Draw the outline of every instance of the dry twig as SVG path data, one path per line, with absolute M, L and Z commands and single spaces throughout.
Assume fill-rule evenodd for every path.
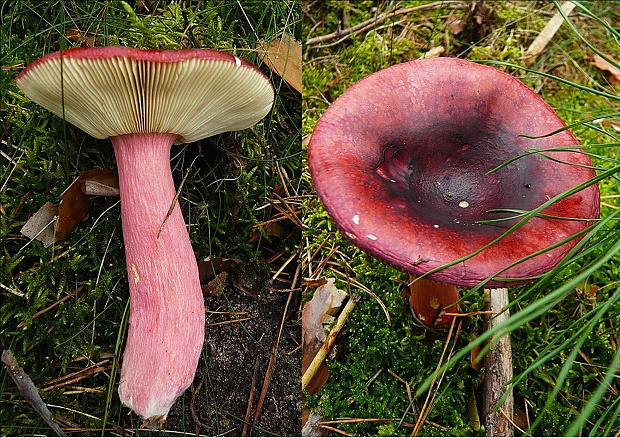
M 47 392 L 54 389 L 67 386 L 78 382 L 88 377 L 97 373 L 110 370 L 113 367 L 110 365 L 102 366 L 110 361 L 106 359 L 91 365 L 79 371 L 65 375 L 55 379 L 50 380 L 44 383 L 41 389 L 42 392 Z
M 36 411 L 43 419 L 54 431 L 59 436 L 67 436 L 53 419 L 52 413 L 47 407 L 40 396 L 33 382 L 25 372 L 19 365 L 16 359 L 10 350 L 4 350 L 1 357 L 2 361 L 6 366 L 10 375 L 16 384 L 21 394 L 25 400 L 29 402 Z
M 259 356 L 257 356 L 255 362 L 251 386 L 250 391 L 248 398 L 246 413 L 244 421 L 244 424 L 241 436 L 245 437 L 247 436 L 248 428 L 250 424 L 250 419 L 253 403 L 254 398 L 259 367 Z
M 79 288 L 67 295 L 57 301 L 46 308 L 39 311 L 35 313 L 32 317 L 32 319 L 34 319 L 40 316 L 65 301 L 69 299 L 84 289 L 84 286 L 80 286 Z M 26 321 L 22 321 L 17 325 L 17 329 L 23 327 L 26 323 Z
M 446 372 L 445 369 L 439 378 L 435 375 L 431 384 L 428 390 L 427 396 L 421 409 L 419 417 L 410 436 L 417 436 L 425 422 L 433 404 Z M 447 360 L 449 360 L 456 345 L 460 331 L 460 328 L 462 323 L 459 319 L 458 324 L 455 331 L 455 326 L 457 323 L 457 318 L 452 320 L 452 321 L 441 356 L 436 368 L 435 373 L 437 373 L 444 362 L 450 341 L 454 332 L 454 338 L 452 343 L 452 347 L 448 353 Z M 436 389 L 433 392 L 433 387 L 436 383 Z
M 349 28 L 344 29 L 321 36 L 307 39 L 305 45 L 308 48 L 315 45 L 322 44 L 340 38 L 339 42 L 343 41 L 352 35 L 357 34 L 382 23 L 389 18 L 422 10 L 432 10 L 441 8 L 464 9 L 468 7 L 463 1 L 453 1 L 443 0 L 424 5 L 408 8 L 395 8 L 379 14 L 375 17 L 358 24 Z
M 302 377 L 302 392 L 307 386 L 317 372 L 321 364 L 327 356 L 333 344 L 349 315 L 355 307 L 356 304 L 359 300 L 359 296 L 351 296 L 345 307 L 340 314 L 332 329 L 306 371 Z
M 269 362 L 257 404 L 254 414 L 252 424 L 249 432 L 251 435 L 257 423 L 271 380 L 274 371 L 278 353 L 279 344 L 284 327 L 285 322 L 287 318 L 288 310 L 290 304 L 293 296 L 293 292 L 290 292 L 284 309 L 279 329 L 271 353 Z M 295 287 L 298 281 L 299 273 L 299 265 L 292 283 L 293 287 Z

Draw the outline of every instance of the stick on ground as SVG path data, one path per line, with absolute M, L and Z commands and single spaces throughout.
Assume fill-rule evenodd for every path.
M 537 57 L 545 48 L 565 21 L 562 15 L 558 10 L 529 47 L 525 54 L 526 62 L 527 65 L 532 65 Z M 565 1 L 561 6 L 563 13 L 567 16 L 571 13 L 575 6 L 575 4 L 569 1 Z
M 511 392 L 501 407 L 497 409 L 498 404 L 506 390 L 506 382 L 512 379 L 513 375 L 511 342 L 509 334 L 499 338 L 494 337 L 491 341 L 491 346 L 484 359 L 485 372 L 482 413 L 486 432 L 486 436 L 514 436 L 513 415 L 513 396 Z M 509 303 L 508 288 L 485 290 L 490 314 L 485 315 L 485 330 L 489 330 L 499 325 L 509 317 L 509 312 L 505 309 Z
M 311 363 L 302 377 L 302 391 L 304 391 L 318 370 L 321 364 L 326 357 L 345 322 L 348 316 L 352 311 L 359 300 L 359 296 L 351 296 L 349 300 L 339 316 L 335 324 Z
M 57 423 L 53 421 L 51 412 L 47 407 L 40 396 L 33 382 L 25 372 L 19 365 L 11 350 L 3 350 L 1 358 L 3 363 L 7 366 L 8 372 L 16 384 L 23 398 L 30 403 L 37 412 L 54 431 L 59 436 L 66 437 L 67 435 L 61 429 Z

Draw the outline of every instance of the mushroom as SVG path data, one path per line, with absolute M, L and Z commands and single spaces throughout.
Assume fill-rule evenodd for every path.
M 335 224 L 354 244 L 382 261 L 414 276 L 428 275 L 415 281 L 410 300 L 413 311 L 424 324 L 434 326 L 451 321 L 444 311 L 458 300 L 457 286 L 472 287 L 486 280 L 486 287 L 501 288 L 530 282 L 555 267 L 578 242 L 586 229 L 599 215 L 599 191 L 595 183 L 551 204 L 507 234 L 519 221 L 512 212 L 527 212 L 538 208 L 564 192 L 586 182 L 595 176 L 591 161 L 568 130 L 548 135 L 566 126 L 548 104 L 516 78 L 495 68 L 453 58 L 430 58 L 399 64 L 365 77 L 342 94 L 319 119 L 313 131 L 308 150 L 308 163 L 315 189 Z
M 517 222 L 507 210 L 531 211 L 561 193 L 587 181 L 595 175 L 591 160 L 581 149 L 549 150 L 560 146 L 574 147 L 579 141 L 567 130 L 542 137 L 565 126 L 549 105 L 517 79 L 497 69 L 454 58 L 431 58 L 399 64 L 370 75 L 352 86 L 336 100 L 317 122 L 309 144 L 308 163 L 315 189 L 336 225 L 355 244 L 370 254 L 401 270 L 418 276 L 475 253 L 472 257 L 427 275 L 430 280 L 470 288 L 491 277 L 488 287 L 502 287 L 526 283 L 551 270 L 577 242 L 577 238 L 514 265 L 510 265 L 543 249 L 576 235 L 590 225 L 599 216 L 599 191 L 595 184 L 550 205 L 511 233 L 479 252 Z M 544 153 L 528 154 L 532 150 L 548 150 Z M 490 171 L 508 162 L 500 170 Z
M 174 401 L 192 383 L 204 340 L 204 304 L 195 257 L 178 202 L 170 167 L 170 149 L 174 143 L 188 143 L 223 132 L 245 129 L 262 119 L 271 110 L 274 94 L 270 82 L 256 67 L 244 60 L 226 53 L 206 49 L 164 50 L 144 50 L 121 47 L 77 48 L 49 54 L 33 62 L 17 76 L 16 83 L 29 98 L 98 139 L 111 138 L 118 166 L 123 234 L 129 283 L 130 301 L 129 329 L 122 363 L 119 393 L 121 401 L 151 425 L 163 422 Z

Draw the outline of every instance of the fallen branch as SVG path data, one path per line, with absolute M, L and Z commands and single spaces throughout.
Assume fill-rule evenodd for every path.
M 10 375 L 17 386 L 23 398 L 31 404 L 36 411 L 58 436 L 66 437 L 67 436 L 53 419 L 51 411 L 47 407 L 40 396 L 33 382 L 25 372 L 19 365 L 11 350 L 3 350 L 1 357 L 2 361 L 6 366 Z
M 511 342 L 509 334 L 499 338 L 495 337 L 490 341 L 492 345 L 484 358 L 485 373 L 483 395 L 483 419 L 487 436 L 514 436 L 513 415 L 513 396 L 511 391 L 501 407 L 497 406 L 506 390 L 506 383 L 512 379 L 513 372 Z M 509 312 L 505 310 L 509 303 L 508 289 L 504 288 L 495 289 L 485 290 L 487 296 L 488 308 L 492 315 L 485 315 L 485 330 L 490 330 L 509 318 Z
M 536 58 L 545 48 L 557 32 L 564 21 L 563 14 L 559 11 L 556 12 L 527 50 L 525 54 L 526 62 L 528 66 L 533 64 Z M 574 2 L 566 1 L 561 5 L 562 12 L 567 16 L 571 13 L 575 6 Z
M 380 24 L 389 18 L 392 17 L 422 10 L 432 10 L 442 8 L 462 9 L 467 8 L 467 5 L 461 1 L 439 1 L 429 4 L 408 8 L 397 8 L 381 13 L 375 17 L 348 28 L 340 30 L 321 36 L 307 39 L 305 44 L 306 48 L 313 45 L 322 44 L 338 38 L 348 37 L 370 26 L 375 26 Z

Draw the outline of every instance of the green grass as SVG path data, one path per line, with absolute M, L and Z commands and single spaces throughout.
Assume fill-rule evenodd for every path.
M 161 1 L 153 14 L 130 2 L 112 1 L 70 1 L 32 2 L 25 0 L 4 0 L 0 10 L 0 103 L 0 332 L 1 347 L 11 349 L 37 386 L 102 360 L 107 368 L 76 384 L 93 390 L 59 388 L 42 394 L 55 415 L 76 421 L 84 428 L 82 434 L 110 434 L 115 426 L 128 427 L 127 409 L 121 408 L 116 392 L 118 377 L 111 368 L 121 351 L 125 332 L 128 294 L 118 199 L 97 197 L 89 215 L 71 235 L 69 239 L 48 249 L 19 235 L 22 225 L 47 201 L 58 203 L 58 197 L 81 172 L 97 167 L 115 167 L 112 145 L 106 140 L 96 140 L 27 99 L 16 86 L 13 80 L 21 69 L 39 57 L 52 51 L 96 42 L 98 46 L 119 45 L 143 48 L 207 47 L 226 51 L 252 61 L 269 77 L 277 91 L 273 109 L 265 119 L 244 132 L 223 134 L 196 144 L 173 146 L 171 164 L 177 185 L 186 177 L 179 199 L 197 257 L 234 257 L 243 260 L 242 270 L 250 276 L 263 277 L 281 266 L 299 246 L 298 239 L 282 241 L 256 226 L 278 213 L 264 201 L 276 191 L 293 202 L 301 178 L 300 121 L 300 96 L 260 60 L 257 54 L 258 40 L 270 41 L 286 32 L 300 39 L 300 3 L 292 0 L 238 2 L 229 0 L 207 2 Z M 49 434 L 49 429 L 20 395 L 3 367 L 0 373 L 0 434 Z M 194 429 L 187 405 L 178 431 Z M 280 276 L 290 282 L 292 275 L 290 267 Z M 73 29 L 80 29 L 84 38 L 76 39 Z M 37 316 L 43 310 L 56 303 L 55 307 Z
M 309 273 L 336 277 L 342 290 L 350 287 L 364 297 L 347 322 L 348 330 L 337 356 L 329 361 L 331 377 L 321 392 L 307 403 L 327 419 L 343 418 L 400 420 L 331 424 L 339 429 L 357 435 L 410 435 L 423 407 L 437 364 L 445 364 L 446 373 L 440 384 L 431 387 L 435 398 L 419 435 L 485 435 L 472 418 L 473 397 L 484 375 L 470 365 L 470 349 L 495 333 L 512 333 L 515 379 L 515 409 L 530 422 L 521 425 L 527 434 L 541 436 L 566 434 L 607 435 L 619 433 L 617 396 L 620 386 L 615 378 L 618 345 L 620 258 L 620 231 L 618 227 L 618 134 L 609 123 L 599 120 L 619 111 L 618 87 L 609 86 L 606 74 L 593 67 L 590 59 L 597 49 L 619 60 L 618 34 L 607 26 L 620 18 L 614 2 L 585 2 L 578 4 L 570 19 L 572 27 L 564 24 L 533 65 L 525 69 L 524 52 L 555 11 L 553 3 L 542 8 L 538 2 L 518 2 L 487 2 L 493 13 L 485 22 L 489 27 L 487 35 L 476 41 L 454 35 L 446 23 L 466 13 L 447 4 L 440 8 L 393 16 L 340 42 L 336 40 L 305 47 L 303 133 L 309 135 L 321 114 L 343 91 L 368 74 L 397 63 L 417 59 L 433 47 L 444 45 L 446 54 L 491 64 L 516 76 L 540 94 L 568 124 L 577 124 L 571 129 L 590 154 L 601 175 L 602 219 L 579 252 L 570 254 L 558 268 L 533 285 L 510 290 L 513 317 L 495 332 L 484 333 L 481 316 L 463 318 L 458 338 L 446 341 L 446 333 L 429 333 L 412 320 L 406 301 L 399 295 L 405 275 L 381 264 L 346 241 L 336 230 L 317 199 L 307 200 L 304 238 L 309 254 L 317 253 L 309 263 Z M 311 38 L 353 26 L 375 16 L 372 2 L 326 2 L 306 9 L 303 32 Z M 485 307 L 480 291 L 463 291 L 462 312 L 475 312 Z M 360 284 L 377 294 L 389 310 L 391 324 L 375 299 L 355 286 Z M 333 247 L 337 249 L 322 273 L 316 271 Z M 453 347 L 451 361 L 441 355 L 446 342 Z M 388 370 L 407 382 L 415 398 L 410 403 L 405 385 Z M 427 5 L 431 2 L 403 2 L 402 7 Z M 591 284 L 600 288 L 592 300 L 588 294 Z M 308 192 L 312 193 L 310 177 L 303 176 Z M 617 114 L 607 120 L 618 122 Z M 386 11 L 382 3 L 378 12 Z

